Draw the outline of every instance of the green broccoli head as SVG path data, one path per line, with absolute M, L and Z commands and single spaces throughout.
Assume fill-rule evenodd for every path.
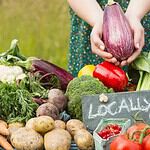
M 82 120 L 82 111 L 81 100 L 82 96 L 88 95 L 92 95 L 102 93 L 107 93 L 114 92 L 112 91 L 114 90 L 106 88 L 102 82 L 95 78 L 87 75 L 84 75 L 84 76 L 73 78 L 75 79 L 71 80 L 67 87 L 66 94 L 69 100 L 68 105 L 68 111 L 70 115 L 74 118 Z

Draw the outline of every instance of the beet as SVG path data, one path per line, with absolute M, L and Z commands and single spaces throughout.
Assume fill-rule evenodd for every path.
M 62 90 L 58 89 L 51 89 L 50 91 L 49 89 L 48 96 L 48 101 L 47 99 L 48 102 L 53 104 L 58 108 L 59 112 L 65 111 L 64 110 L 67 105 L 67 98 L 63 92 Z
M 45 103 L 41 105 L 40 105 L 37 110 L 36 113 L 36 115 L 37 117 L 42 116 L 49 116 L 53 118 L 54 120 L 59 119 L 59 112 L 58 108 L 54 105 L 50 103 Z

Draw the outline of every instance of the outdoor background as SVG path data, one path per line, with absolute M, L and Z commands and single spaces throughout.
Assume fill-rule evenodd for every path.
M 34 56 L 46 59 L 59 66 L 67 69 L 67 62 L 68 57 L 67 55 L 69 43 L 69 32 L 70 28 L 69 17 L 68 5 L 66 0 L 0 0 L 0 52 L 1 52 L 9 48 L 11 40 L 15 38 L 19 40 L 19 46 L 23 54 L 27 56 Z

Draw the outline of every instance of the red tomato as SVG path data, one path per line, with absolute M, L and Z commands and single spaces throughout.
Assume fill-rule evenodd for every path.
M 116 124 L 108 124 L 105 128 L 98 132 L 98 134 L 101 138 L 106 139 L 107 139 L 111 137 L 120 133 L 122 129 L 122 127 Z
M 150 135 L 146 136 L 143 140 L 142 145 L 143 150 L 150 150 Z
M 127 136 L 123 135 L 121 135 L 119 136 L 113 140 L 111 144 L 110 145 L 110 150 L 143 150 L 142 146 L 139 144 L 135 142 L 128 139 Z
M 149 126 L 147 124 L 143 123 L 137 123 L 128 128 L 127 133 L 129 136 L 130 138 L 134 132 L 137 131 L 141 131 L 147 126 Z M 139 140 L 140 134 L 141 133 L 137 133 L 136 135 L 135 133 L 134 139 L 135 137 L 138 141 Z M 150 133 L 150 130 L 148 130 L 147 133 Z

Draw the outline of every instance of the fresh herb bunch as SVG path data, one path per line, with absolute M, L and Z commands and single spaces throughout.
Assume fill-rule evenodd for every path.
M 48 97 L 48 90 L 46 89 L 42 86 L 40 84 L 39 78 L 30 74 L 27 74 L 26 78 L 25 78 L 17 83 L 10 84 L 6 83 L 0 82 L 0 114 L 1 118 L 9 122 L 17 122 L 15 121 L 21 122 L 25 122 L 31 118 L 35 116 L 35 113 L 38 106 L 33 100 L 33 97 L 46 98 Z
M 0 82 L 0 114 L 1 118 L 9 122 L 17 122 L 15 121 L 21 122 L 25 122 L 31 118 L 35 116 L 35 112 L 38 106 L 35 102 L 32 101 L 32 94 L 20 84 L 17 85 L 16 83 L 10 84 Z

